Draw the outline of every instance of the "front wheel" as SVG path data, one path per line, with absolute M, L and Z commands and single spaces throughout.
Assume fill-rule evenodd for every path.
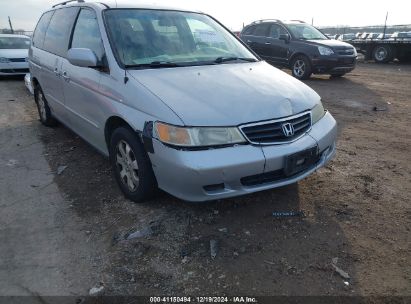
M 310 77 L 312 73 L 311 63 L 310 62 L 306 56 L 296 56 L 292 61 L 291 65 L 292 75 L 296 78 L 300 80 L 304 80 L 310 78 Z
M 124 195 L 131 200 L 138 203 L 143 201 L 153 196 L 157 187 L 157 185 L 153 170 L 148 156 L 142 144 L 138 139 L 137 134 L 127 127 L 119 127 L 112 133 L 110 144 L 110 160 L 115 176 L 117 182 Z

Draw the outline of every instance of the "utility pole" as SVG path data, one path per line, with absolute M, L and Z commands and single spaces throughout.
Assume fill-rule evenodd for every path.
M 10 26 L 11 34 L 14 34 L 14 32 L 11 21 L 10 16 L 8 16 L 9 26 Z
M 314 23 L 314 17 L 312 17 L 312 22 L 311 24 L 313 27 Z
M 388 15 L 388 11 L 387 10 L 385 21 L 384 30 L 383 35 L 383 39 L 385 39 L 386 30 L 387 22 Z

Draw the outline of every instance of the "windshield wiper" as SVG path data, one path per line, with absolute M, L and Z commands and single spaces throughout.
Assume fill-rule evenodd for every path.
M 161 61 L 154 61 L 150 63 L 139 64 L 125 65 L 126 70 L 127 69 L 132 68 L 161 68 L 174 67 L 178 67 L 182 66 L 178 64 L 177 63 Z
M 253 58 L 249 58 L 235 57 L 219 57 L 215 59 L 214 62 L 218 64 L 225 62 L 232 61 L 239 61 L 237 60 L 251 62 L 256 62 L 257 60 Z

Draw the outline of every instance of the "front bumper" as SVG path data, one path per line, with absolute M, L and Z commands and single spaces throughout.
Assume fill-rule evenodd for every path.
M 6 63 L 0 63 L 0 75 L 10 75 L 8 76 L 15 75 L 24 75 L 29 72 L 29 67 L 28 62 L 10 62 Z
M 355 56 L 321 56 L 311 59 L 313 73 L 317 74 L 340 73 L 346 73 L 350 72 L 355 69 L 357 60 Z
M 153 138 L 154 152 L 149 154 L 158 183 L 159 187 L 165 191 L 181 199 L 188 201 L 208 201 L 242 195 L 264 190 L 284 186 L 299 181 L 323 166 L 335 156 L 335 148 L 337 129 L 335 120 L 328 111 L 323 118 L 315 124 L 309 132 L 298 140 L 288 144 L 267 146 L 241 145 L 226 148 L 197 151 L 189 151 L 177 150 L 167 146 Z M 314 147 L 318 147 L 320 155 L 318 161 L 304 171 L 290 177 L 283 178 L 280 174 L 284 168 L 286 156 Z M 261 183 L 255 182 L 251 185 L 244 182 L 245 178 L 254 176 L 262 176 Z

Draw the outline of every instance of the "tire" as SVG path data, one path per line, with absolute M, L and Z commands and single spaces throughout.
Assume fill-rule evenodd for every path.
M 139 140 L 136 133 L 127 127 L 118 127 L 112 134 L 110 141 L 110 162 L 112 166 L 117 183 L 124 194 L 127 198 L 137 203 L 140 203 L 152 197 L 155 193 L 157 188 L 157 184 L 150 160 L 142 144 Z
M 387 63 L 393 60 L 394 58 L 394 53 L 390 45 L 378 45 L 373 49 L 372 56 L 372 57 L 376 63 Z
M 302 55 L 300 55 L 295 57 L 292 61 L 291 65 L 292 75 L 296 78 L 300 80 L 304 80 L 310 78 L 312 71 L 311 64 L 309 60 L 306 56 Z
M 40 122 L 44 125 L 50 127 L 56 126 L 57 122 L 55 118 L 53 118 L 50 108 L 42 90 L 40 86 L 36 86 L 34 89 L 34 96 L 38 111 Z
M 333 78 L 339 78 L 343 77 L 346 73 L 333 73 L 335 74 L 331 74 L 329 75 Z

